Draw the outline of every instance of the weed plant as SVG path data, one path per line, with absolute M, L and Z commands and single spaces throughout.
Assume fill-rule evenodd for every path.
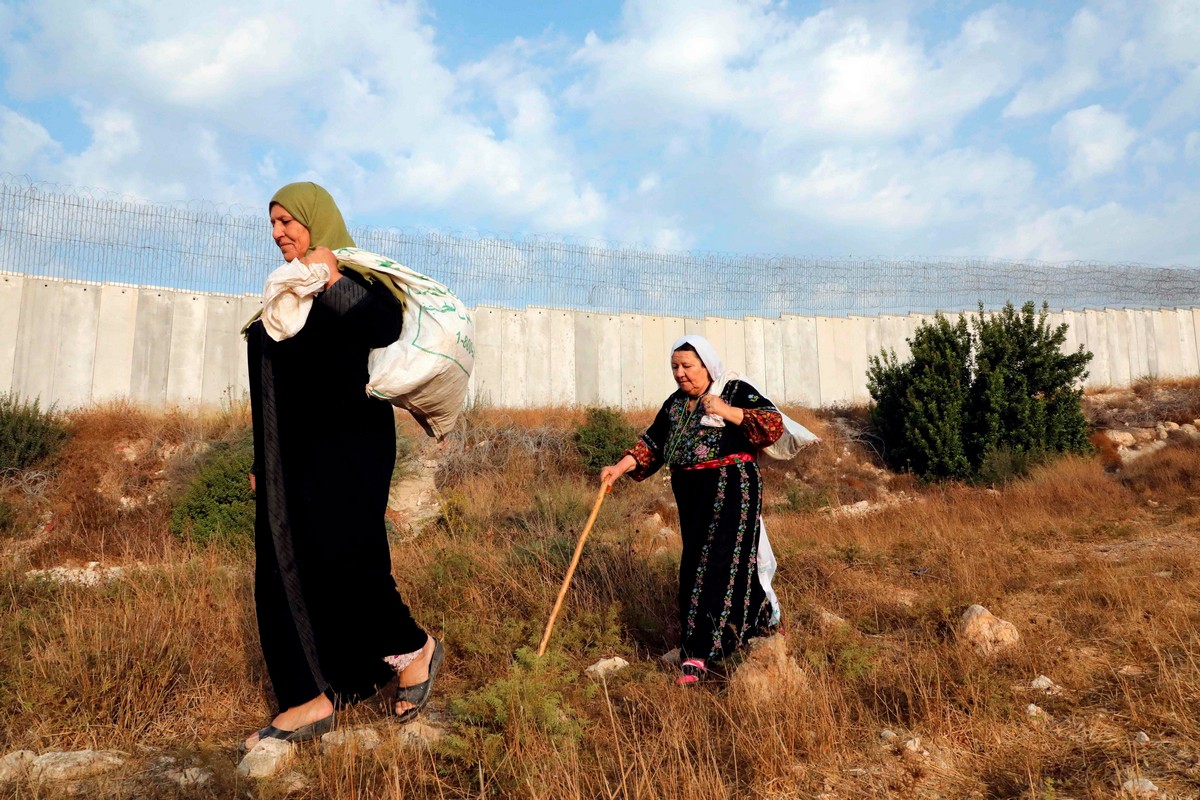
M 639 431 L 624 418 L 619 411 L 611 408 L 595 407 L 586 409 L 586 421 L 578 426 L 575 431 L 575 441 L 583 461 L 584 466 L 589 474 L 598 475 L 603 467 L 616 463 L 636 441 Z
M 0 394 L 0 476 L 12 471 L 25 470 L 49 458 L 59 451 L 70 435 L 67 421 L 52 408 L 42 410 L 38 400 L 25 400 L 13 393 Z
M 255 499 L 249 488 L 248 476 L 254 460 L 252 434 L 247 430 L 232 438 L 213 443 L 202 456 L 197 470 L 180 497 L 174 502 L 170 518 L 170 528 L 175 535 L 201 546 L 216 545 L 247 553 L 254 544 Z

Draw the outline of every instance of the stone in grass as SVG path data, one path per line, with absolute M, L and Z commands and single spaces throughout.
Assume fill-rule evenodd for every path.
M 35 758 L 30 765 L 30 773 L 33 780 L 46 781 L 55 781 L 85 778 L 101 774 L 124 764 L 124 758 L 115 752 L 105 751 L 84 750 L 78 751 L 45 753 Z
M 605 678 L 629 666 L 629 662 L 619 656 L 615 656 L 610 658 L 602 659 L 586 668 L 585 672 L 594 678 Z
M 1060 694 L 1062 690 L 1053 680 L 1044 675 L 1040 675 L 1030 683 L 1032 689 L 1044 692 L 1047 694 L 1054 695 Z
M 1138 731 L 1134 738 L 1135 743 L 1141 745 L 1150 744 L 1150 737 L 1143 731 Z
M 972 646 L 980 655 L 989 656 L 1017 646 L 1020 641 L 1020 634 L 1012 623 L 995 616 L 983 606 L 976 604 L 970 606 L 963 614 L 957 627 L 957 634 L 960 640 Z
M 439 741 L 444 735 L 444 731 L 440 728 L 425 723 L 420 720 L 415 720 L 402 726 L 398 730 L 401 743 L 410 746 L 427 747 Z
M 267 738 L 259 741 L 243 758 L 236 769 L 241 775 L 252 778 L 267 778 L 278 772 L 291 756 L 292 747 L 288 742 L 274 738 Z
M 203 786 L 211 781 L 213 774 L 208 770 L 198 767 L 189 767 L 182 770 L 169 770 L 164 773 L 165 777 L 185 789 Z
M 382 738 L 375 729 L 367 727 L 330 731 L 321 737 L 321 753 L 327 753 L 337 749 L 352 746 L 364 751 L 372 750 L 380 745 Z
M 730 678 L 730 686 L 732 690 L 756 704 L 773 704 L 785 699 L 790 703 L 802 701 L 809 691 L 807 675 L 796 659 L 789 654 L 785 638 L 780 635 L 752 639 L 745 658 Z
M 679 668 L 680 664 L 680 648 L 674 648 L 660 656 L 660 660 L 667 666 L 671 668 Z
M 1123 783 L 1121 789 L 1124 792 L 1135 797 L 1149 797 L 1157 795 L 1159 791 L 1157 786 L 1152 782 L 1145 778 L 1132 778 Z
M 29 771 L 31 765 L 38 755 L 31 750 L 18 750 L 9 753 L 0 759 L 0 783 L 16 781 L 25 776 Z

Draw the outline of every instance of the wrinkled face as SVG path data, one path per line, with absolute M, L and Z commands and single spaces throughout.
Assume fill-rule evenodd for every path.
M 282 206 L 277 203 L 270 207 L 270 218 L 272 225 L 272 237 L 279 248 L 285 261 L 290 262 L 307 254 L 311 243 L 311 236 L 309 231 L 300 221 L 296 219 Z
M 706 392 L 710 383 L 710 377 L 706 368 L 698 354 L 692 351 L 680 350 L 672 354 L 671 361 L 673 376 L 678 386 L 689 396 L 698 397 Z

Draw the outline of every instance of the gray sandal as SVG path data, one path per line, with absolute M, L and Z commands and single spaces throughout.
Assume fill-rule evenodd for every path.
M 398 714 L 397 721 L 402 724 L 411 721 L 416 718 L 428 702 L 432 693 L 433 684 L 444 657 L 444 647 L 442 641 L 434 639 L 435 645 L 429 667 L 429 676 L 424 682 L 411 686 L 398 688 L 393 706 L 400 702 L 408 702 L 413 706 Z
M 318 721 L 291 731 L 278 728 L 272 725 L 268 725 L 258 731 L 258 744 L 265 739 L 278 739 L 290 743 L 302 743 L 318 739 L 333 729 L 336 722 L 336 711 Z M 243 741 L 239 746 L 239 752 L 248 752 Z

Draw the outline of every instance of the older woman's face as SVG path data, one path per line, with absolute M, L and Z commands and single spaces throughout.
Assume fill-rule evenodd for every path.
M 282 206 L 277 203 L 270 207 L 270 218 L 272 225 L 272 235 L 275 242 L 281 251 L 285 261 L 289 262 L 307 255 L 311 242 L 311 236 L 309 231 L 300 221 L 295 218 Z
M 682 350 L 673 352 L 671 360 L 673 376 L 678 386 L 689 396 L 696 397 L 703 395 L 710 385 L 710 377 L 706 368 L 696 352 Z

